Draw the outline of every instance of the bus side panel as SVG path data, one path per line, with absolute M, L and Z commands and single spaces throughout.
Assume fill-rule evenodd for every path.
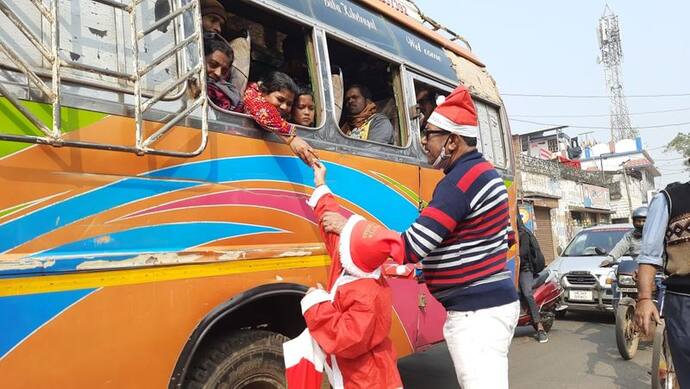
M 52 385 L 79 387 L 160 387 L 166 385 L 183 346 L 194 328 L 211 309 L 242 291 L 277 281 L 308 285 L 325 281 L 328 262 L 323 259 L 307 266 L 300 262 L 323 251 L 313 215 L 305 202 L 312 189 L 312 172 L 286 146 L 249 138 L 211 132 L 208 148 L 199 157 L 188 159 L 134 155 L 96 150 L 34 146 L 0 155 L 0 253 L 0 374 L 10 387 L 41 387 Z M 397 230 L 405 229 L 417 215 L 419 179 L 417 166 L 326 152 L 320 152 L 329 169 L 327 181 L 347 213 L 357 213 Z M 130 139 L 134 123 L 128 118 L 106 116 L 68 134 L 74 138 L 119 144 Z M 413 351 L 409 336 L 417 318 L 398 314 L 391 334 L 401 357 Z M 195 143 L 199 130 L 179 127 L 161 141 L 161 148 L 178 149 Z M 261 253 L 281 259 L 262 265 Z M 416 300 L 406 302 L 416 309 Z

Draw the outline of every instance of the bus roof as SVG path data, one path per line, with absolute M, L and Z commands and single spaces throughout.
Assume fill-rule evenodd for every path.
M 444 48 L 464 58 L 481 67 L 485 67 L 485 65 L 472 53 L 468 49 L 464 48 L 432 30 L 425 27 L 416 20 L 400 12 L 389 6 L 380 0 L 356 0 L 360 3 L 380 13 L 394 21 L 409 29 L 438 44 Z

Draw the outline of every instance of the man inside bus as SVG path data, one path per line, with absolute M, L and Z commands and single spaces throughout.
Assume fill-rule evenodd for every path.
M 210 32 L 218 34 L 221 34 L 223 28 L 227 20 L 226 11 L 222 4 L 217 0 L 201 0 L 201 2 L 202 28 L 204 32 Z
M 345 114 L 341 128 L 344 134 L 350 137 L 363 140 L 369 140 L 381 143 L 393 144 L 393 127 L 389 119 L 383 113 L 378 113 L 376 104 L 372 101 L 372 97 L 371 93 L 367 87 L 359 84 L 353 84 L 347 90 L 345 96 Z
M 208 98 L 217 106 L 222 109 L 230 111 L 242 112 L 243 108 L 241 102 L 241 94 L 232 83 L 228 81 L 234 57 L 233 51 L 229 44 L 219 35 L 214 34 L 212 37 L 204 40 L 204 49 L 207 78 L 207 90 Z

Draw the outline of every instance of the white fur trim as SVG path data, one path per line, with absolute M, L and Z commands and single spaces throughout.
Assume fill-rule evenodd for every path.
M 299 364 L 302 359 L 305 359 L 313 363 L 316 370 L 320 372 L 324 372 L 324 367 L 326 360 L 326 355 L 311 335 L 308 329 L 305 329 L 299 336 L 295 338 L 283 343 L 284 361 L 286 368 L 290 368 Z
M 301 304 L 302 315 L 309 309 L 315 305 L 329 301 L 333 300 L 327 291 L 321 289 L 317 289 L 307 294 L 302 298 L 300 305 Z
M 478 126 L 462 125 L 458 124 L 447 118 L 439 113 L 434 111 L 430 116 L 427 122 L 432 124 L 444 130 L 452 133 L 458 135 L 475 138 L 478 137 Z
M 327 194 L 332 193 L 330 189 L 325 184 L 317 187 L 314 191 L 311 196 L 307 201 L 307 203 L 311 208 L 315 208 L 321 198 L 322 197 Z
M 364 218 L 358 215 L 352 215 L 347 221 L 341 232 L 340 237 L 339 246 L 340 260 L 344 270 L 345 270 L 352 275 L 361 278 L 371 278 L 378 279 L 381 273 L 378 267 L 374 272 L 370 273 L 366 272 L 358 267 L 356 265 L 353 261 L 350 250 L 351 235 L 355 225 L 359 222 L 365 220 Z

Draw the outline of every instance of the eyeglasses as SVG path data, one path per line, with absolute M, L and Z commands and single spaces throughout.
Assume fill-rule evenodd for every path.
M 428 130 L 430 129 L 426 126 L 421 130 L 421 134 L 422 138 L 427 138 L 427 139 L 435 134 L 449 134 L 449 132 L 448 131 L 438 130 Z

